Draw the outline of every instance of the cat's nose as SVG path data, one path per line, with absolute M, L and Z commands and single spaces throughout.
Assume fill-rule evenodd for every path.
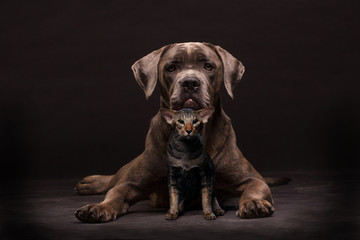
M 192 131 L 190 130 L 186 130 L 186 131 L 189 135 Z

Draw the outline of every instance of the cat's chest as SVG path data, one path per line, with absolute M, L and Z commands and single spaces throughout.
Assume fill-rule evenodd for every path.
M 186 143 L 174 140 L 168 142 L 167 151 L 167 157 L 168 165 L 174 167 L 180 167 L 185 170 L 189 170 L 195 167 L 198 167 L 204 163 L 206 157 L 205 154 L 205 150 L 203 145 L 201 141 L 187 142 Z

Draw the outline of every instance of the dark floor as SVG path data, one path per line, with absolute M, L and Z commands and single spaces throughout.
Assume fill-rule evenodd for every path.
M 8 190 L 9 194 L 2 194 L 0 239 L 146 239 L 272 239 L 360 239 L 360 210 L 358 206 L 360 202 L 360 186 L 359 175 L 354 173 L 342 174 L 336 173 L 285 172 L 287 173 L 267 173 L 266 176 L 287 176 L 292 178 L 292 182 L 287 185 L 272 188 L 276 211 L 272 217 L 268 218 L 246 220 L 237 218 L 234 211 L 228 211 L 225 216 L 219 217 L 214 221 L 206 221 L 202 216 L 201 210 L 188 211 L 176 221 L 168 221 L 164 220 L 165 209 L 150 209 L 146 200 L 131 207 L 129 214 L 121 217 L 116 221 L 104 224 L 88 224 L 80 223 L 73 215 L 74 210 L 87 203 L 98 202 L 102 200 L 104 196 L 78 196 L 73 191 L 73 187 L 78 179 L 52 180 L 32 180 Z M 236 199 L 230 199 L 229 203 L 236 202 Z M 22 185 L 20 193 L 16 189 Z

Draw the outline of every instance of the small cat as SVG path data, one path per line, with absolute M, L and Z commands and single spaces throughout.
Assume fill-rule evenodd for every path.
M 224 211 L 220 206 L 214 194 L 214 183 L 215 179 L 214 170 L 214 166 L 212 160 L 206 151 L 200 132 L 203 126 L 211 116 L 214 111 L 214 107 L 209 107 L 197 111 L 186 108 L 178 111 L 161 108 L 160 112 L 162 116 L 172 127 L 172 132 L 168 140 L 167 148 L 168 182 L 170 205 L 169 212 L 165 215 L 165 219 L 172 220 L 178 218 L 179 213 L 183 212 L 185 207 L 189 205 L 193 200 L 197 199 L 201 191 L 203 213 L 206 220 L 213 220 L 220 215 L 224 215 Z

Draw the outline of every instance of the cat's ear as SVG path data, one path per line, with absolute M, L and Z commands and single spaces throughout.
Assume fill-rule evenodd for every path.
M 166 120 L 168 124 L 172 124 L 174 117 L 177 112 L 177 111 L 172 110 L 163 108 L 161 108 L 160 111 L 161 116 Z
M 135 62 L 131 67 L 135 78 L 138 83 L 145 93 L 146 99 L 148 99 L 152 94 L 155 88 L 156 84 L 158 80 L 158 66 L 160 59 L 163 54 L 164 51 L 169 48 L 170 44 L 159 49 L 154 51 Z
M 215 109 L 215 108 L 210 106 L 210 107 L 205 108 L 197 111 L 198 115 L 200 116 L 201 120 L 203 123 L 207 123 L 208 119 L 210 118 L 213 113 Z

